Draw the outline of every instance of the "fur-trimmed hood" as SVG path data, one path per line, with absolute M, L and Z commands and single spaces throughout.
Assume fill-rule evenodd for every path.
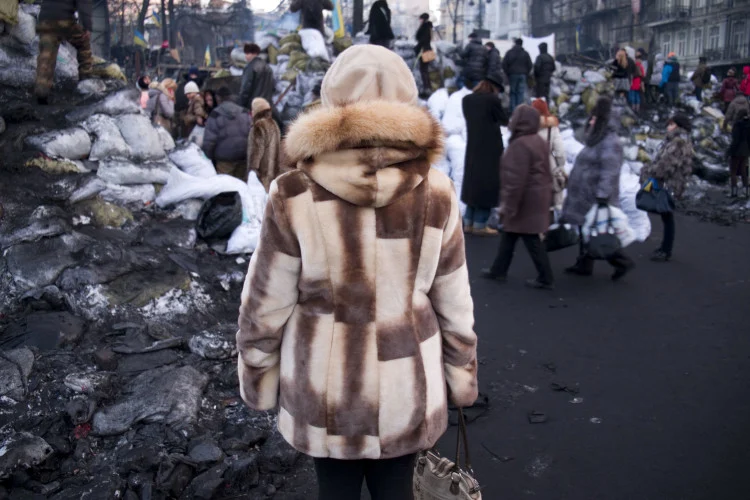
M 302 116 L 291 126 L 285 141 L 285 148 L 288 159 L 317 183 L 331 193 L 353 204 L 360 206 L 382 207 L 390 204 L 419 185 L 426 177 L 432 164 L 438 160 L 443 151 L 443 132 L 437 121 L 424 109 L 416 105 L 382 100 L 370 100 L 339 107 L 322 107 Z

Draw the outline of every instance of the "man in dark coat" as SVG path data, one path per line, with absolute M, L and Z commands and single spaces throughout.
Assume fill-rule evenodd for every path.
M 210 114 L 206 124 L 202 148 L 207 157 L 213 161 L 216 168 L 217 173 L 231 175 L 243 181 L 247 181 L 247 165 L 246 161 L 248 137 L 250 132 L 251 122 L 249 112 L 231 100 L 231 91 L 226 87 L 222 87 L 217 93 L 218 107 Z
M 243 72 L 238 102 L 239 105 L 247 109 L 251 109 L 253 100 L 257 98 L 264 98 L 268 103 L 273 103 L 273 97 L 275 90 L 275 83 L 273 71 L 264 60 L 260 57 L 261 49 L 256 43 L 250 43 L 244 45 L 244 51 L 247 64 Z M 284 126 L 279 113 L 275 106 L 272 105 L 272 111 L 273 117 L 280 129 L 284 132 Z
M 534 64 L 534 72 L 536 87 L 536 98 L 543 98 L 548 102 L 549 98 L 551 78 L 556 69 L 555 59 L 548 53 L 548 47 L 547 43 L 541 43 L 539 46 L 540 53 Z
M 506 53 L 503 62 L 503 69 L 509 78 L 510 84 L 510 111 L 513 112 L 517 106 L 521 104 L 525 101 L 526 95 L 527 79 L 532 70 L 532 63 L 529 53 L 523 49 L 523 40 L 519 38 L 515 40 L 514 47 Z
M 429 71 L 429 62 L 425 62 L 421 57 L 422 54 L 432 50 L 431 44 L 431 40 L 433 25 L 429 20 L 429 14 L 423 13 L 420 17 L 420 26 L 416 34 L 417 45 L 414 50 L 418 57 L 420 57 L 419 63 L 420 71 L 423 87 L 423 95 L 428 96 L 432 93 L 432 88 Z
M 502 63 L 500 54 L 498 50 L 493 42 L 487 42 L 485 46 L 487 50 L 487 76 L 494 78 L 492 79 L 502 78 Z
M 92 0 L 44 0 L 40 11 L 36 30 L 40 38 L 35 87 L 34 92 L 39 104 L 48 104 L 49 95 L 54 83 L 54 76 L 60 43 L 67 40 L 77 51 L 79 80 L 86 79 L 92 76 L 93 63 L 90 41 L 92 26 Z M 78 23 L 74 16 L 78 13 Z
M 482 44 L 478 34 L 473 33 L 469 36 L 470 40 L 462 52 L 461 56 L 464 66 L 463 74 L 464 84 L 467 88 L 471 89 L 481 81 L 487 74 L 488 54 L 486 49 Z
M 502 82 L 484 79 L 477 86 L 475 91 L 463 97 L 462 106 L 467 128 L 467 143 L 465 159 L 465 168 L 460 199 L 468 206 L 464 216 L 464 232 L 482 235 L 494 235 L 496 231 L 486 226 L 492 208 L 497 207 L 500 188 L 499 163 L 504 150 L 500 126 L 507 124 L 508 119 L 498 94 L 502 88 Z
M 503 226 L 503 234 L 499 250 L 491 269 L 485 273 L 485 277 L 505 282 L 518 239 L 522 239 L 537 270 L 538 275 L 536 279 L 528 280 L 526 285 L 536 288 L 551 289 L 554 281 L 552 270 L 540 235 L 547 232 L 549 226 L 553 184 L 551 171 L 549 167 L 549 148 L 546 141 L 538 135 L 540 124 L 540 114 L 529 105 L 522 105 L 516 108 L 510 123 L 511 136 L 508 147 L 503 156 L 500 169 L 502 191 L 500 214 Z
M 379 45 L 389 49 L 395 37 L 391 27 L 391 12 L 386 0 L 377 0 L 372 4 L 369 16 L 367 35 L 370 34 L 370 43 L 374 45 Z
M 325 36 L 324 19 L 323 10 L 333 10 L 334 6 L 331 0 L 292 0 L 289 9 L 292 13 L 301 12 L 301 24 L 303 28 L 317 29 Z

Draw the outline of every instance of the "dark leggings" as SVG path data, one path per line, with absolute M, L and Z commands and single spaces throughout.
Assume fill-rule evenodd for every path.
M 663 237 L 660 250 L 669 256 L 671 256 L 675 237 L 675 222 L 673 213 L 671 212 L 661 214 L 660 213 L 664 228 Z
M 372 500 L 413 500 L 413 477 L 416 454 L 412 454 L 396 458 L 379 460 L 342 460 L 326 458 L 318 458 L 314 459 L 319 489 L 319 500 L 359 500 L 361 496 L 362 485 L 365 480 Z
M 730 160 L 730 181 L 731 187 L 737 187 L 737 178 L 741 177 L 744 188 L 748 186 L 748 164 L 747 166 L 748 158 L 746 157 L 732 156 Z
M 423 94 L 432 94 L 432 86 L 430 78 L 429 68 L 429 64 L 422 61 L 420 56 L 419 67 L 420 73 L 423 84 Z

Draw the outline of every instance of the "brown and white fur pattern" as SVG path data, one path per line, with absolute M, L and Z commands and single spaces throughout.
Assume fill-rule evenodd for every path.
M 321 108 L 301 117 L 291 128 L 286 141 L 286 154 L 298 168 L 278 178 L 272 185 L 259 245 L 251 260 L 243 291 L 238 336 L 240 393 L 250 407 L 261 410 L 279 407 L 279 431 L 293 447 L 311 456 L 344 459 L 375 459 L 396 457 L 432 447 L 447 427 L 447 393 L 457 406 L 471 405 L 477 397 L 476 337 L 461 223 L 456 195 L 449 178 L 429 165 L 443 152 L 441 128 L 426 111 L 412 105 L 375 101 L 334 108 Z

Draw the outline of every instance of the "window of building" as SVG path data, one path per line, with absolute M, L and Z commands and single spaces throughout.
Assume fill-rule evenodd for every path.
M 677 36 L 677 51 L 678 56 L 682 57 L 687 55 L 687 31 L 680 31 Z
M 703 52 L 703 29 L 695 29 L 693 32 L 693 55 L 701 56 Z
M 665 56 L 672 51 L 672 39 L 671 34 L 667 33 L 661 34 L 661 44 L 662 52 Z
M 709 29 L 708 40 L 708 46 L 709 50 L 715 50 L 719 48 L 720 40 L 720 30 L 719 26 L 713 26 Z
M 737 49 L 744 48 L 745 44 L 746 46 L 747 34 L 746 25 L 745 21 L 735 21 L 732 26 L 732 48 Z
M 511 23 L 516 23 L 519 21 L 519 17 L 518 2 L 512 2 L 511 5 Z

